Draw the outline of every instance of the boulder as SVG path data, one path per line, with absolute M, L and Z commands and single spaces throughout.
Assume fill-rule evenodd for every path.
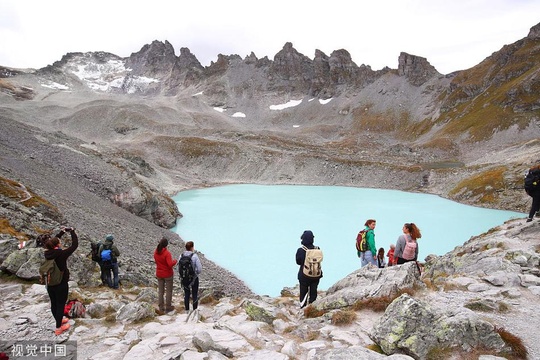
M 333 285 L 327 291 L 326 296 L 319 299 L 313 304 L 318 310 L 328 310 L 348 307 L 360 300 L 372 297 L 377 297 L 388 296 L 396 293 L 400 289 L 411 288 L 416 285 L 420 285 L 418 268 L 414 262 L 410 262 L 402 265 L 387 267 L 382 269 L 371 266 L 367 266 L 355 271 Z
M 213 350 L 218 352 L 229 358 L 235 356 L 235 353 L 240 352 L 253 351 L 254 349 L 247 341 L 246 339 L 241 336 L 230 331 L 222 330 L 212 330 L 205 331 L 198 331 L 193 337 L 193 344 L 199 351 L 206 352 Z
M 151 304 L 138 302 L 130 302 L 119 309 L 117 313 L 116 319 L 119 321 L 131 322 L 138 321 L 155 317 L 155 310 Z
M 408 354 L 416 358 L 424 359 L 434 351 L 452 349 L 467 351 L 481 347 L 498 352 L 509 350 L 496 330 L 495 326 L 481 318 L 473 312 L 464 308 L 445 309 L 432 307 L 425 302 L 413 298 L 406 294 L 401 296 L 390 304 L 380 321 L 376 323 L 370 335 L 374 342 L 378 344 L 386 354 L 394 354 L 399 353 Z

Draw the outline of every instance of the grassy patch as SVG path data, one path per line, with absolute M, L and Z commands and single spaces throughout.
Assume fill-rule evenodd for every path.
M 46 200 L 25 187 L 24 185 L 12 180 L 6 178 L 0 177 L 0 194 L 19 202 L 28 207 L 33 207 L 44 206 L 48 208 L 55 213 L 59 213 L 58 209 Z
M 215 157 L 231 157 L 239 152 L 238 147 L 234 144 L 226 143 L 228 142 L 210 140 L 196 137 L 190 137 L 180 138 L 161 136 L 162 137 L 157 137 L 152 141 L 153 145 L 163 151 L 194 158 L 214 156 Z
M 414 291 L 411 287 L 407 289 L 401 289 L 396 293 L 392 295 L 383 296 L 377 297 L 372 297 L 360 300 L 354 303 L 351 308 L 355 311 L 366 310 L 371 310 L 375 312 L 384 312 L 389 305 L 397 298 L 404 294 L 407 294 L 413 297 Z
M 308 305 L 304 310 L 304 316 L 307 318 L 314 318 L 319 317 L 325 314 L 325 311 L 316 309 L 314 306 L 310 305 Z
M 504 176 L 506 169 L 503 165 L 495 168 L 489 169 L 461 181 L 449 192 L 449 195 L 459 200 L 465 198 L 478 198 L 479 203 L 489 204 L 496 203 L 499 197 L 498 192 L 505 188 L 505 181 Z
M 374 343 L 366 346 L 367 349 L 374 351 L 380 354 L 384 354 L 385 355 L 383 351 L 379 345 Z
M 512 334 L 504 329 L 500 327 L 496 327 L 496 332 L 500 335 L 503 340 L 512 350 L 512 355 L 517 359 L 527 359 L 528 351 L 523 342 L 520 338 Z
M 332 315 L 331 322 L 334 325 L 340 326 L 345 325 L 349 325 L 353 323 L 356 320 L 357 316 L 355 312 L 353 311 L 341 311 L 341 310 L 336 312 Z

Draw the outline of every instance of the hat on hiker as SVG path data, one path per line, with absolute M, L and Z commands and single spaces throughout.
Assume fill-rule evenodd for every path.
M 111 241 L 115 240 L 114 239 L 114 236 L 112 234 L 108 234 L 106 237 L 106 240 Z

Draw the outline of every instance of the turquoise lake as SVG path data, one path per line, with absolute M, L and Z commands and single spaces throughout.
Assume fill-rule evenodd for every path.
M 186 241 L 194 241 L 196 250 L 242 279 L 256 294 L 278 296 L 284 287 L 294 287 L 297 283 L 298 266 L 295 261 L 296 250 L 300 245 L 300 236 L 304 230 L 312 230 L 315 236 L 315 245 L 320 246 L 324 253 L 323 275 L 318 289 L 325 290 L 336 282 L 360 267 L 360 261 L 356 255 L 355 244 L 356 235 L 368 218 L 376 219 L 375 238 L 377 247 L 384 247 L 385 253 L 391 244 L 396 242 L 404 223 L 413 222 L 421 229 L 422 237 L 419 241 L 419 259 L 423 261 L 428 254 L 441 255 L 464 243 L 471 237 L 482 233 L 510 219 L 526 217 L 524 213 L 481 208 L 461 204 L 433 195 L 386 190 L 331 186 L 256 185 L 228 185 L 219 187 L 182 191 L 173 197 L 183 215 L 173 230 Z

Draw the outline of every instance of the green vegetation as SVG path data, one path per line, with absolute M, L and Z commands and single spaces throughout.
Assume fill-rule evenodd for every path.
M 6 178 L 0 177 L 0 194 L 20 202 L 24 205 L 28 207 L 35 207 L 44 206 L 53 212 L 58 213 L 58 209 L 46 200 L 32 192 L 31 190 L 26 188 L 21 184 L 15 181 Z
M 504 165 L 483 171 L 463 180 L 456 185 L 449 193 L 450 196 L 459 199 L 464 196 L 468 198 L 478 198 L 479 203 L 490 204 L 496 203 L 498 199 L 498 192 L 502 189 L 504 189 L 506 184 L 505 182 L 504 175 L 507 169 Z

